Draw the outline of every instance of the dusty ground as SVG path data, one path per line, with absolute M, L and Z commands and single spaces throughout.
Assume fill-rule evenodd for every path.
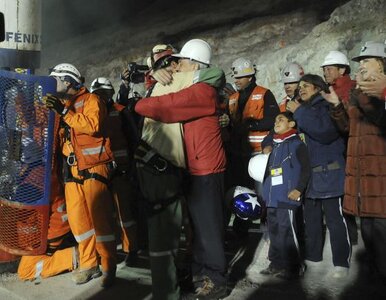
M 229 282 L 229 295 L 226 300 L 256 299 L 273 300 L 283 299 L 288 300 L 314 299 L 321 300 L 339 299 L 346 300 L 386 300 L 386 286 L 377 281 L 368 273 L 363 256 L 363 244 L 360 239 L 359 245 L 353 247 L 351 267 L 349 277 L 343 280 L 332 280 L 329 276 L 332 267 L 330 245 L 327 237 L 324 254 L 324 260 L 318 267 L 309 267 L 303 279 L 286 281 L 275 278 L 267 278 L 259 274 L 259 271 L 268 265 L 267 257 L 268 243 L 263 237 L 264 229 L 254 228 L 250 234 L 249 242 L 243 246 L 238 243 L 228 247 L 227 254 L 230 263 Z M 64 274 L 37 282 L 20 282 L 14 273 L 7 272 L 2 274 L 0 278 L 0 300 L 81 300 L 85 299 L 94 300 L 111 299 L 118 300 L 123 299 L 138 300 L 143 299 L 147 300 L 151 299 L 151 282 L 147 256 L 142 254 L 137 268 L 128 268 L 122 263 L 118 264 L 117 281 L 114 287 L 104 290 L 99 287 L 99 280 L 95 279 L 84 285 L 76 286 L 71 280 L 70 274 Z

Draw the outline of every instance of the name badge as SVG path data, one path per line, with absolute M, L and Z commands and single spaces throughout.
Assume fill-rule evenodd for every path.
M 271 169 L 271 176 L 277 176 L 282 175 L 282 168 L 273 168 L 275 169 Z
M 274 168 L 276 169 L 271 169 L 271 174 L 272 180 L 271 178 L 272 186 L 274 186 L 283 184 L 282 168 Z

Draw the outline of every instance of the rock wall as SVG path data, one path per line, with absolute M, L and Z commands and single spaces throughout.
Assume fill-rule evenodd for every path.
M 91 32 L 60 42 L 56 42 L 45 47 L 42 54 L 43 62 L 42 69 L 37 73 L 44 73 L 49 67 L 61 62 L 70 62 L 75 64 L 85 76 L 88 84 L 97 76 L 105 76 L 111 79 L 117 88 L 119 84 L 119 73 L 129 61 L 143 62 L 153 45 L 160 42 L 174 42 L 178 47 L 191 38 L 203 38 L 212 45 L 214 55 L 213 63 L 223 68 L 227 75 L 228 81 L 232 81 L 230 74 L 230 64 L 241 55 L 254 61 L 258 70 L 257 83 L 271 89 L 278 100 L 284 96 L 283 85 L 280 79 L 280 71 L 288 61 L 296 61 L 302 65 L 307 73 L 314 73 L 322 75 L 320 66 L 326 54 L 331 50 L 339 50 L 346 53 L 349 58 L 357 55 L 362 44 L 368 40 L 381 41 L 386 40 L 386 0 L 351 0 L 326 15 L 321 15 L 320 6 L 316 5 L 294 10 L 283 6 L 281 10 L 276 9 L 283 1 L 264 2 L 261 8 L 249 14 L 252 10 L 253 1 L 247 1 L 243 7 L 237 2 L 230 6 L 234 1 L 217 1 L 217 13 L 200 9 L 198 14 L 193 10 L 198 8 L 195 2 L 188 1 L 177 11 L 170 9 L 150 18 L 146 18 L 147 10 L 143 10 L 126 28 L 122 28 L 122 24 L 114 24 L 97 31 Z M 182 11 L 192 10 L 192 14 L 177 14 Z M 357 68 L 357 64 L 352 62 L 353 75 Z M 216 1 L 210 1 L 210 5 L 215 6 Z M 218 6 L 226 2 L 227 6 Z M 161 5 L 156 0 L 154 5 Z

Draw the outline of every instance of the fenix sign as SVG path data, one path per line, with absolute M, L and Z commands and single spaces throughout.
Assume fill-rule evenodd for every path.
M 0 0 L 0 10 L 4 15 L 4 24 L 5 30 L 4 41 L 0 43 L 0 48 L 5 49 L 25 50 L 32 51 L 41 51 L 41 0 Z

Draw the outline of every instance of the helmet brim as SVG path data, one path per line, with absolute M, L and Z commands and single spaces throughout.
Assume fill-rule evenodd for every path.
M 355 57 L 354 58 L 353 56 L 352 61 L 359 62 L 364 59 L 367 58 L 384 58 L 380 56 L 370 55 L 360 55 Z
M 178 54 L 173 54 L 170 56 L 174 57 L 183 58 L 189 59 L 180 53 L 176 53 Z
M 179 58 L 184 59 L 188 59 L 192 61 L 204 64 L 209 66 L 210 64 L 210 63 L 202 61 L 197 60 L 189 57 L 185 57 L 187 56 L 180 54 L 182 53 L 176 53 L 178 54 L 173 54 L 170 56 Z

